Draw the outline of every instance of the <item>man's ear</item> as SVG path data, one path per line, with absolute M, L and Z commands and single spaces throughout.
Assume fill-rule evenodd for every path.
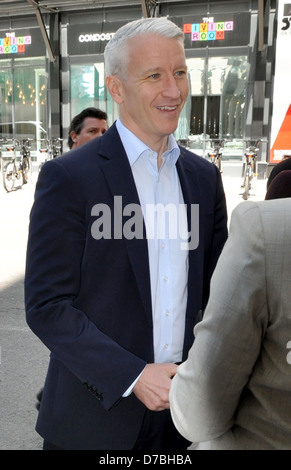
M 108 90 L 113 100 L 118 104 L 122 104 L 123 102 L 122 88 L 122 83 L 120 79 L 115 75 L 111 75 L 106 77 L 105 82 Z
M 73 131 L 70 132 L 70 137 L 71 137 L 73 142 L 76 143 L 77 139 L 77 134 Z

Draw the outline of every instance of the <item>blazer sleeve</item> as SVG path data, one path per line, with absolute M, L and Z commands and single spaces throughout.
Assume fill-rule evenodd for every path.
M 85 219 L 86 203 L 80 187 L 70 176 L 66 170 L 56 159 L 45 164 L 40 173 L 36 187 L 35 200 L 31 211 L 26 263 L 25 288 L 26 321 L 32 330 L 50 350 L 52 357 L 62 362 L 75 376 L 98 392 L 105 410 L 111 408 L 144 368 L 145 362 L 125 349 L 101 331 L 78 306 L 76 302 L 82 280 L 80 274 L 84 251 L 86 247 L 86 234 Z
M 214 439 L 229 431 L 233 425 L 235 413 L 242 391 L 248 380 L 260 351 L 262 337 L 267 327 L 268 316 L 267 311 L 264 245 L 264 235 L 260 212 L 256 204 L 248 201 L 239 205 L 232 213 L 229 235 L 218 262 L 211 281 L 209 300 L 202 321 L 194 327 L 195 339 L 187 360 L 178 367 L 177 375 L 173 378 L 170 393 L 170 407 L 173 420 L 178 430 L 184 437 L 193 442 L 200 442 Z

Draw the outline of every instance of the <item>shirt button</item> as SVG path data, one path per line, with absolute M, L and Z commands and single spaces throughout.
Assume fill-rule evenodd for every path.
M 168 281 L 168 277 L 166 276 L 165 275 L 163 279 L 165 279 L 163 280 L 167 282 Z
M 170 313 L 169 311 L 166 311 L 166 316 L 169 317 Z
M 162 243 L 161 246 L 164 250 L 165 247 L 165 243 Z
M 164 347 L 164 349 L 168 349 L 168 344 L 165 344 Z

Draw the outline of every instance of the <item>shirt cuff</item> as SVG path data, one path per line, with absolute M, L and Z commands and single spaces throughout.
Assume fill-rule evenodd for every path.
M 143 372 L 143 370 L 130 386 L 124 393 L 122 396 L 123 397 L 127 397 L 131 394 L 134 387 L 136 383 L 139 379 L 141 375 Z

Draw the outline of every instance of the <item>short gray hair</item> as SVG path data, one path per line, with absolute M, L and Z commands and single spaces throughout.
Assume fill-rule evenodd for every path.
M 177 25 L 165 17 L 160 17 L 156 18 L 143 18 L 128 23 L 119 28 L 115 34 L 105 47 L 104 55 L 105 67 L 105 76 L 114 75 L 125 78 L 124 73 L 128 63 L 128 41 L 134 37 L 149 34 L 156 34 L 166 38 L 175 38 L 183 44 L 184 42 L 184 33 Z

